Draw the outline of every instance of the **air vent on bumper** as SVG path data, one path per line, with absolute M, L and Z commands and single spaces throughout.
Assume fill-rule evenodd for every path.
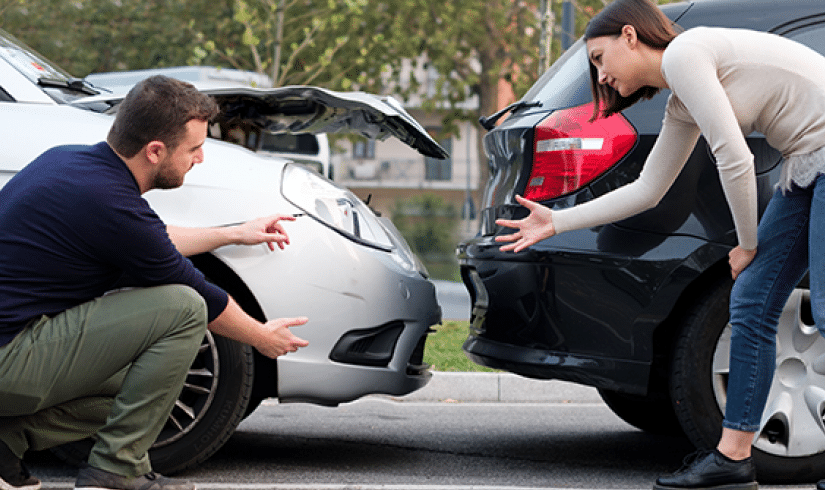
M 404 323 L 400 321 L 394 321 L 374 328 L 354 330 L 348 332 L 337 342 L 330 355 L 331 360 L 343 363 L 370 366 L 387 366 L 392 359 L 397 341 L 404 328 Z

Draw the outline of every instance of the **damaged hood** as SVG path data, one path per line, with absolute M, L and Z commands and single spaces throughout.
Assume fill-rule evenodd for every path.
M 441 159 L 447 158 L 448 154 L 404 108 L 392 97 L 375 95 L 362 92 L 337 92 L 310 86 L 288 86 L 266 89 L 246 87 L 205 89 L 200 91 L 214 97 L 221 108 L 218 123 L 225 125 L 250 125 L 263 130 L 275 133 L 309 133 L 313 134 L 342 132 L 358 134 L 370 138 L 382 140 L 390 136 L 395 137 L 425 156 Z M 99 95 L 78 100 L 73 104 L 93 109 L 104 103 L 109 105 L 107 112 L 116 112 L 116 106 L 125 95 Z

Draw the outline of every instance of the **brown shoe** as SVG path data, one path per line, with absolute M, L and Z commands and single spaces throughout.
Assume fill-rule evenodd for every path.
M 185 480 L 168 478 L 153 472 L 134 478 L 129 478 L 96 468 L 85 464 L 79 471 L 74 490 L 196 490 L 195 485 Z
M 31 475 L 21 460 L 10 450 L 6 444 L 0 441 L 0 490 L 38 490 L 42 487 L 39 480 Z

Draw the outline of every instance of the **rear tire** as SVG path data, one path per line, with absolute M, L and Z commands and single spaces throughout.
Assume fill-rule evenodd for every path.
M 760 432 L 754 443 L 753 454 L 760 480 L 764 482 L 787 483 L 815 481 L 825 476 L 825 371 L 821 359 L 825 359 L 825 341 L 812 324 L 807 290 L 796 289 L 781 315 L 777 337 L 777 370 L 769 396 Z M 720 436 L 727 390 L 730 344 L 729 310 L 730 280 L 721 279 L 705 290 L 685 317 L 676 341 L 671 370 L 671 393 L 674 410 L 685 433 L 693 444 L 700 448 L 716 447 Z
M 629 424 L 645 432 L 662 435 L 683 435 L 682 429 L 674 412 L 670 398 L 667 393 L 656 393 L 652 392 L 646 395 L 637 395 L 618 392 L 604 389 L 600 389 L 599 394 L 607 405 L 616 415 Z
M 699 295 L 695 303 L 686 313 L 676 340 L 671 368 L 671 396 L 673 409 L 688 439 L 698 448 L 706 448 L 715 447 L 720 437 L 723 414 L 714 394 L 712 383 L 714 382 L 712 361 L 722 332 L 727 324 L 729 317 L 728 305 L 731 286 L 731 281 L 717 281 L 713 286 L 706 289 L 704 293 Z

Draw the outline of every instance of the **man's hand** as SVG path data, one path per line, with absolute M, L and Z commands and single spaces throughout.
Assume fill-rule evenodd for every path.
M 741 272 L 752 262 L 757 252 L 757 249 L 749 250 L 744 249 L 739 246 L 737 246 L 729 252 L 729 262 L 731 269 L 731 273 L 734 280 L 738 277 Z
M 226 308 L 209 324 L 209 328 L 212 332 L 252 346 L 267 357 L 274 358 L 297 350 L 308 345 L 307 341 L 293 335 L 289 328 L 307 323 L 308 319 L 305 317 L 281 318 L 262 323 L 246 314 L 230 295 Z
M 264 334 L 254 346 L 261 354 L 273 359 L 277 357 L 288 353 L 297 351 L 299 348 L 309 346 L 308 342 L 294 335 L 288 328 L 305 324 L 309 320 L 305 317 L 295 317 L 293 318 L 281 318 L 269 321 L 264 326 Z
M 254 245 L 262 243 L 266 243 L 270 250 L 274 251 L 276 244 L 282 251 L 285 245 L 289 245 L 289 238 L 285 230 L 279 221 L 294 221 L 295 217 L 288 215 L 273 215 L 273 216 L 258 218 L 235 226 L 235 235 L 234 243 L 240 245 Z
M 515 233 L 497 236 L 494 241 L 501 242 L 514 242 L 500 247 L 500 251 L 511 251 L 518 252 L 544 239 L 556 235 L 552 220 L 552 211 L 546 207 L 517 195 L 516 199 L 518 203 L 527 208 L 531 212 L 528 216 L 520 220 L 512 220 L 498 219 L 495 223 L 501 226 L 517 229 Z

